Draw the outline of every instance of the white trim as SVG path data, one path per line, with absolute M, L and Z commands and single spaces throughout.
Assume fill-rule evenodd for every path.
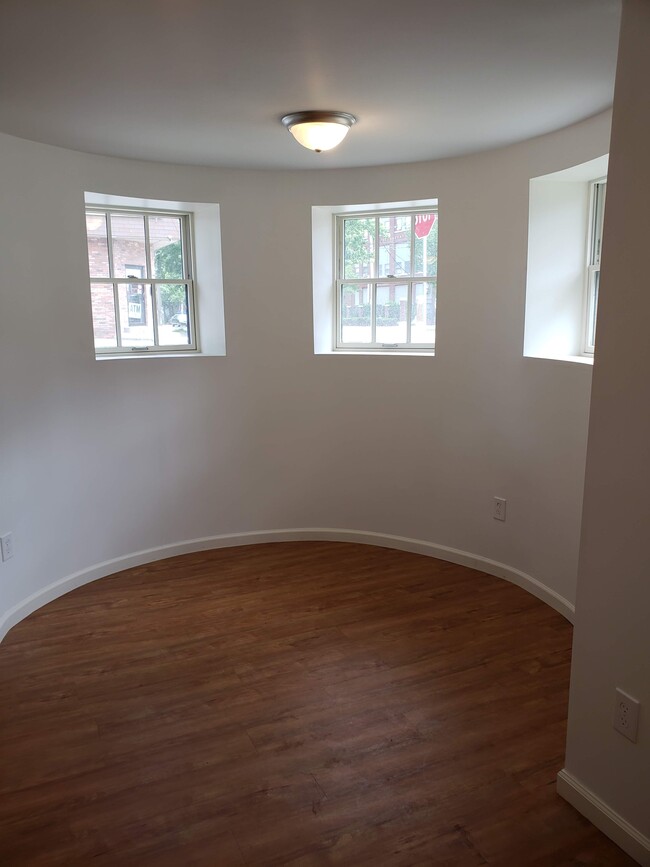
M 188 553 L 230 547 L 264 543 L 292 541 L 335 541 L 365 544 L 401 550 L 432 557 L 476 569 L 508 581 L 526 590 L 549 605 L 573 623 L 574 606 L 566 599 L 530 575 L 499 562 L 450 547 L 411 538 L 375 532 L 327 528 L 294 528 L 263 531 L 254 531 L 205 537 L 152 548 L 102 562 L 62 578 L 37 591 L 8 610 L 0 620 L 0 642 L 14 625 L 42 606 L 72 590 L 85 584 L 120 571 L 163 559 Z
M 557 793 L 562 797 L 629 855 L 644 867 L 650 867 L 650 839 L 637 830 L 569 772 L 564 768 L 557 775 Z

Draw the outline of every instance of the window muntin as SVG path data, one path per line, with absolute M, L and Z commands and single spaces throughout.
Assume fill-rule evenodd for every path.
M 586 314 L 584 348 L 584 353 L 592 355 L 595 350 L 596 327 L 601 259 L 606 191 L 607 182 L 605 178 L 591 183 L 591 198 L 586 285 Z
M 417 349 L 432 352 L 435 346 L 438 234 L 438 213 L 435 207 L 410 211 L 343 214 L 336 215 L 337 264 L 336 318 L 337 326 L 336 349 L 392 350 Z
M 185 213 L 114 209 L 89 206 L 85 209 L 95 351 L 99 355 L 184 351 L 197 349 L 194 314 L 194 283 L 190 250 L 190 215 Z

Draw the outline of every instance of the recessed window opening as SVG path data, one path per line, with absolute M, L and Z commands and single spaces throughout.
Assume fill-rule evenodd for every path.
M 608 156 L 604 156 L 530 180 L 524 356 L 552 359 L 593 365 L 598 299 Z
M 371 351 L 411 350 L 434 351 L 435 344 L 438 242 L 438 208 L 427 208 L 414 210 L 335 214 L 336 256 L 336 349 Z
M 98 355 L 185 351 L 197 349 L 195 321 L 194 275 L 191 251 L 191 214 L 182 212 L 107 208 L 88 206 L 86 210 L 86 227 L 95 350 Z

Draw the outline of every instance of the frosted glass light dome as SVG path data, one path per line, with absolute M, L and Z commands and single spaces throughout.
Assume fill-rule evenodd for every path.
M 288 114 L 282 118 L 282 123 L 301 145 L 318 153 L 336 147 L 346 136 L 350 128 L 356 121 L 356 117 L 348 113 L 335 111 L 305 111 Z

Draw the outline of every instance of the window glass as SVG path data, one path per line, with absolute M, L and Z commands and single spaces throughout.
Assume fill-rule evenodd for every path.
M 591 222 L 589 244 L 589 256 L 587 266 L 587 278 L 586 321 L 584 345 L 584 353 L 589 355 L 594 353 L 595 349 L 596 328 L 603 234 L 606 191 L 606 180 L 592 183 L 591 206 Z
M 191 342 L 191 332 L 188 308 L 188 289 L 187 284 L 173 284 L 165 283 L 157 285 L 157 301 L 159 342 L 164 345 L 186 345 Z
M 350 344 L 359 343 L 368 344 L 372 339 L 372 321 L 371 289 L 369 284 L 343 284 L 341 288 L 341 342 Z
M 435 283 L 431 282 L 413 284 L 413 290 L 411 312 L 411 343 L 416 344 L 424 344 L 433 343 L 435 339 L 436 301 Z
M 381 265 L 380 276 L 411 276 L 411 215 L 390 215 L 379 219 L 379 233 L 380 261 Z
M 91 292 L 92 311 L 95 346 L 99 348 L 117 347 L 117 340 L 116 320 L 113 288 L 112 284 L 101 284 L 91 283 Z
M 91 297 L 95 347 L 98 354 L 157 350 L 196 349 L 193 316 L 193 295 L 194 289 L 188 245 L 190 216 L 185 214 L 121 211 L 88 207 L 86 214 L 88 261 L 91 274 Z
M 91 277 L 110 277 L 108 248 L 106 214 L 96 213 L 86 213 L 86 228 L 88 240 L 89 264 L 89 272 Z
M 113 267 L 113 276 L 119 278 L 136 277 L 140 278 L 148 276 L 146 272 L 146 257 L 144 215 L 113 214 L 110 219 L 111 227 Z
M 354 278 L 375 277 L 375 245 L 376 223 L 375 218 L 353 218 L 344 220 L 344 275 L 345 279 Z
M 438 245 L 437 214 L 415 214 L 414 219 L 414 230 L 415 234 L 414 245 L 414 272 L 415 276 L 437 277 L 437 257 Z
M 150 216 L 148 220 L 151 262 L 150 263 L 151 273 L 154 278 L 165 279 L 183 279 L 185 275 L 184 270 L 181 239 L 181 218 L 168 216 Z
M 435 343 L 438 241 L 438 212 L 433 208 L 411 212 L 381 212 L 356 216 L 342 215 L 337 216 L 337 240 L 342 246 L 335 257 L 340 266 L 337 275 L 337 344 L 340 348 L 389 349 L 407 349 L 411 346 L 431 351 Z
M 407 343 L 407 316 L 408 286 L 404 284 L 391 284 L 377 284 L 376 325 L 376 342 L 392 344 L 392 343 L 403 344 Z
M 155 342 L 154 337 L 151 285 L 140 283 L 120 283 L 118 290 L 120 323 L 121 345 L 127 347 L 136 347 L 153 346 Z

